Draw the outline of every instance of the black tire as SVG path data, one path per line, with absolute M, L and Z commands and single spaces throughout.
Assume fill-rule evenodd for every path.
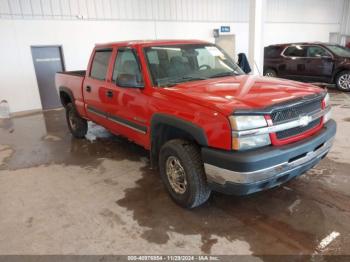
M 269 77 L 277 77 L 277 72 L 273 69 L 267 68 L 264 72 L 264 76 Z
M 346 71 L 341 71 L 341 72 L 337 74 L 335 83 L 338 90 L 345 92 L 350 92 L 350 71 L 348 70 L 344 70 Z
M 75 108 L 70 102 L 69 104 L 67 104 L 65 108 L 66 110 L 66 118 L 68 127 L 73 136 L 80 139 L 85 137 L 86 134 L 88 129 L 88 125 L 86 120 L 80 117 Z
M 206 177 L 200 153 L 200 149 L 197 145 L 181 139 L 175 139 L 169 141 L 162 146 L 159 156 L 159 169 L 162 180 L 169 194 L 176 203 L 186 208 L 193 208 L 199 206 L 207 201 L 210 196 L 211 191 L 208 186 L 206 181 Z M 181 193 L 175 191 L 171 183 L 166 170 L 167 162 L 174 158 L 178 159 L 184 170 L 187 185 L 186 186 L 185 192 Z

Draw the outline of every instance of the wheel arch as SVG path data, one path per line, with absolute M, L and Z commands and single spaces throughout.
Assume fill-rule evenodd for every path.
M 202 128 L 190 122 L 170 115 L 164 114 L 156 114 L 152 117 L 151 124 L 151 130 L 150 134 L 151 144 L 150 156 L 151 162 L 152 167 L 156 167 L 158 162 L 158 157 L 159 151 L 162 145 L 166 142 L 172 139 L 178 139 L 180 138 L 192 141 L 201 146 L 208 146 L 208 142 L 206 134 Z
M 72 92 L 69 88 L 62 86 L 60 86 L 59 89 L 59 94 L 60 100 L 63 106 L 65 107 L 68 105 L 66 104 L 72 103 L 75 108 L 74 100 L 75 102 L 74 97 Z
M 264 66 L 263 71 L 264 76 L 266 72 L 268 69 L 275 71 L 276 75 L 278 75 L 278 71 L 276 67 L 270 66 Z
M 350 68 L 346 67 L 341 67 L 337 69 L 334 73 L 332 78 L 332 82 L 335 83 L 337 79 L 337 76 L 344 71 L 350 71 Z

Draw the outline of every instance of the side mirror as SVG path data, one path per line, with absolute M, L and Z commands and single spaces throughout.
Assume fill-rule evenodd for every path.
M 116 80 L 116 84 L 121 87 L 139 88 L 144 88 L 144 84 L 143 84 L 142 80 L 138 80 L 136 75 L 130 74 L 120 74 L 117 78 Z

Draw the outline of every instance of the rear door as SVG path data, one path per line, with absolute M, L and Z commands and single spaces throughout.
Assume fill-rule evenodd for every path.
M 107 98 L 106 94 L 108 90 L 109 83 L 107 80 L 108 71 L 110 67 L 112 52 L 112 48 L 104 48 L 102 49 L 96 49 L 94 52 L 89 71 L 87 75 L 83 84 L 83 91 L 84 99 L 86 104 L 87 114 L 91 120 L 98 123 L 102 125 L 107 125 L 108 123 L 107 117 L 108 113 L 108 109 Z
M 299 80 L 303 81 L 307 77 L 306 64 L 306 59 L 307 49 L 305 46 L 301 45 L 291 45 L 286 48 L 282 54 L 284 58 L 284 64 L 285 64 L 281 73 L 282 76 L 289 79 Z

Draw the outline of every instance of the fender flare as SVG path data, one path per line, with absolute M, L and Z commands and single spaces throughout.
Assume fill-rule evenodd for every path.
M 155 137 L 156 131 L 156 127 L 163 124 L 169 126 L 176 128 L 185 132 L 191 135 L 198 144 L 202 146 L 208 146 L 207 136 L 202 128 L 196 125 L 189 121 L 184 120 L 171 115 L 161 113 L 157 113 L 152 116 L 150 127 L 150 140 L 151 144 L 150 153 L 151 167 L 156 168 L 158 161 L 158 153 L 160 149 L 161 144 L 156 143 L 163 138 Z
M 69 96 L 70 100 L 71 100 L 74 107 L 75 107 L 75 105 L 74 100 L 75 102 L 74 96 L 71 90 L 68 88 L 64 86 L 60 86 L 59 89 L 59 94 L 60 100 L 62 105 L 65 106 L 65 104 L 63 100 L 62 101 L 61 93 L 64 93 Z
M 179 129 L 184 131 L 190 134 L 198 144 L 204 146 L 208 146 L 208 142 L 207 137 L 203 129 L 200 127 L 196 125 L 191 122 L 178 118 L 174 116 L 160 113 L 155 113 L 157 114 L 154 114 L 151 120 L 151 138 L 154 133 L 153 131 L 155 127 L 159 124 L 165 124 L 169 126 L 172 126 Z

